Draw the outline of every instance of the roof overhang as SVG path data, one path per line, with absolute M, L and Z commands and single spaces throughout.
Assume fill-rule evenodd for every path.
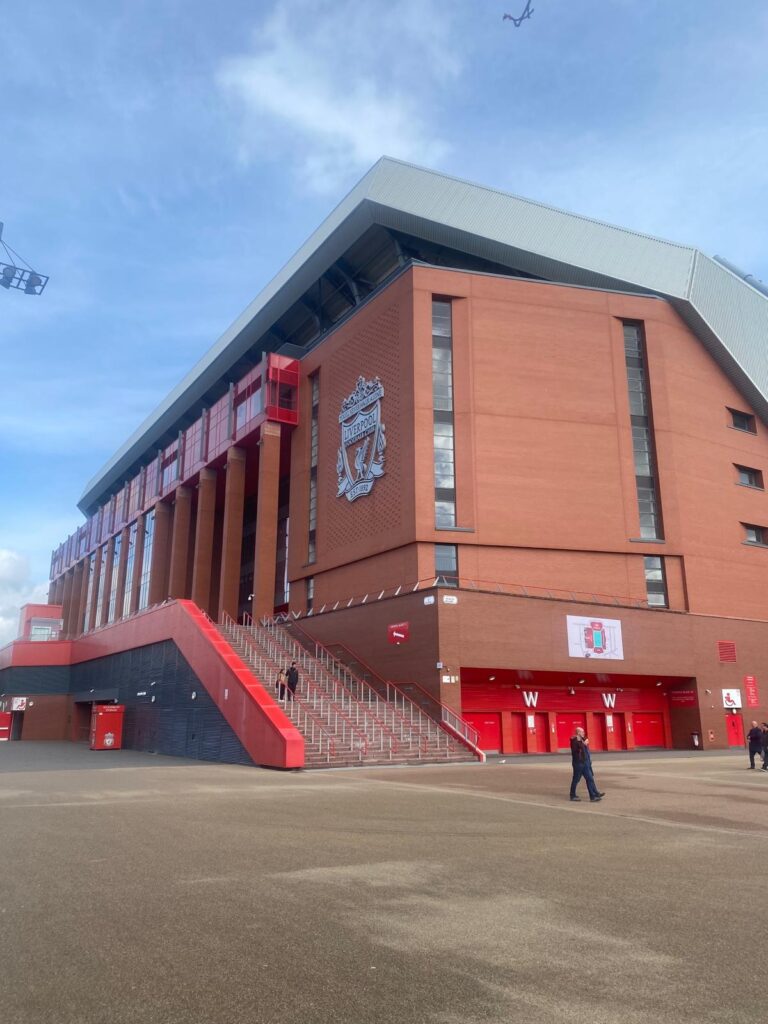
M 734 273 L 698 250 L 592 220 L 518 197 L 384 157 L 377 162 L 231 326 L 87 485 L 78 507 L 90 512 L 103 496 L 123 482 L 130 467 L 150 450 L 267 331 L 372 225 L 378 225 L 476 256 L 547 280 L 584 286 L 655 294 L 668 298 L 759 416 L 768 424 L 768 298 Z

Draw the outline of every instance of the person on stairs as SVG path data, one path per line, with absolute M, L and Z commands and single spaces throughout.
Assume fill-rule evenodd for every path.
M 288 693 L 288 700 L 293 701 L 299 679 L 299 673 L 294 660 L 286 673 Z

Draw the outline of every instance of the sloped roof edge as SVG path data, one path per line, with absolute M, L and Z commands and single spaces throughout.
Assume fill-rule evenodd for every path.
M 383 156 L 342 200 L 262 291 L 87 485 L 78 506 L 85 511 L 122 478 L 128 467 L 159 439 L 307 288 L 373 223 L 398 229 L 544 277 L 589 287 L 613 287 L 655 293 L 669 298 L 762 418 L 768 423 L 768 299 L 731 271 L 694 248 L 625 229 Z

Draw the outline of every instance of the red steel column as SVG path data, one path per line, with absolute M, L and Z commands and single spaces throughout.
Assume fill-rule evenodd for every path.
M 168 598 L 168 576 L 170 557 L 170 544 L 173 510 L 171 505 L 161 501 L 154 506 L 155 515 L 150 574 L 148 605 L 158 604 Z
M 86 555 L 82 560 L 81 589 L 78 615 L 78 619 L 73 625 L 74 633 L 78 635 L 85 631 L 86 626 L 84 619 L 87 607 L 88 587 L 90 576 L 90 555 Z
M 235 619 L 238 614 L 238 605 L 244 506 L 245 474 L 245 450 L 233 446 L 227 451 L 221 567 L 219 594 L 218 616 L 220 620 L 225 612 Z
M 197 513 L 193 562 L 192 590 L 191 599 L 199 607 L 211 615 L 211 587 L 217 480 L 217 472 L 212 469 L 202 469 L 199 476 Z
M 111 586 L 113 571 L 113 565 L 115 538 L 111 537 L 107 544 L 106 551 L 102 568 L 104 576 L 104 583 L 102 595 L 102 604 L 99 625 L 105 625 L 108 620 L 108 616 Z
M 72 617 L 72 600 L 74 571 L 70 569 L 65 575 L 63 590 L 63 607 L 62 611 L 63 627 L 63 631 L 65 635 L 69 635 Z
M 48 602 L 49 604 L 58 605 L 62 603 L 64 580 L 64 576 L 60 575 L 51 585 L 49 589 L 49 597 Z
M 279 481 L 281 436 L 281 424 L 266 422 L 262 427 L 259 455 L 259 466 L 254 561 L 254 594 L 252 602 L 252 616 L 257 620 L 264 616 L 271 616 L 274 611 L 274 604 L 278 526 Z
M 123 613 L 128 556 L 130 527 L 126 526 L 121 532 L 120 536 L 121 540 L 117 574 L 116 597 L 114 618 L 115 622 L 123 617 Z
M 69 631 L 71 635 L 78 635 L 81 631 L 81 627 L 83 612 L 83 580 L 85 573 L 86 559 L 81 559 L 75 566 L 74 573 L 72 599 L 72 608 L 70 620 L 70 627 Z
M 86 625 L 86 631 L 93 630 L 96 626 L 96 619 L 98 590 L 102 569 L 102 548 L 101 546 L 96 549 L 93 571 L 93 578 L 91 598 L 91 604 L 88 616 L 88 621 Z
M 191 521 L 191 507 L 192 493 L 189 487 L 179 486 L 176 491 L 173 521 L 173 529 L 171 545 L 168 596 L 172 598 L 185 598 L 189 596 L 186 591 Z
M 131 582 L 130 597 L 128 611 L 128 615 L 134 614 L 138 609 L 139 596 L 141 585 L 142 570 L 144 550 L 145 530 L 145 517 L 142 513 L 137 519 L 137 526 L 135 544 L 133 570 Z

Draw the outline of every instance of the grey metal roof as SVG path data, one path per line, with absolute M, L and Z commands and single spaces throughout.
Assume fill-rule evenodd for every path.
M 92 508 L 111 488 L 121 483 L 129 467 L 161 438 L 177 421 L 370 226 L 376 224 L 477 256 L 545 279 L 586 286 L 655 293 L 669 299 L 755 410 L 768 423 L 768 298 L 721 264 L 695 249 L 617 227 L 385 157 L 376 163 L 197 364 L 87 485 L 79 504 L 82 510 Z

